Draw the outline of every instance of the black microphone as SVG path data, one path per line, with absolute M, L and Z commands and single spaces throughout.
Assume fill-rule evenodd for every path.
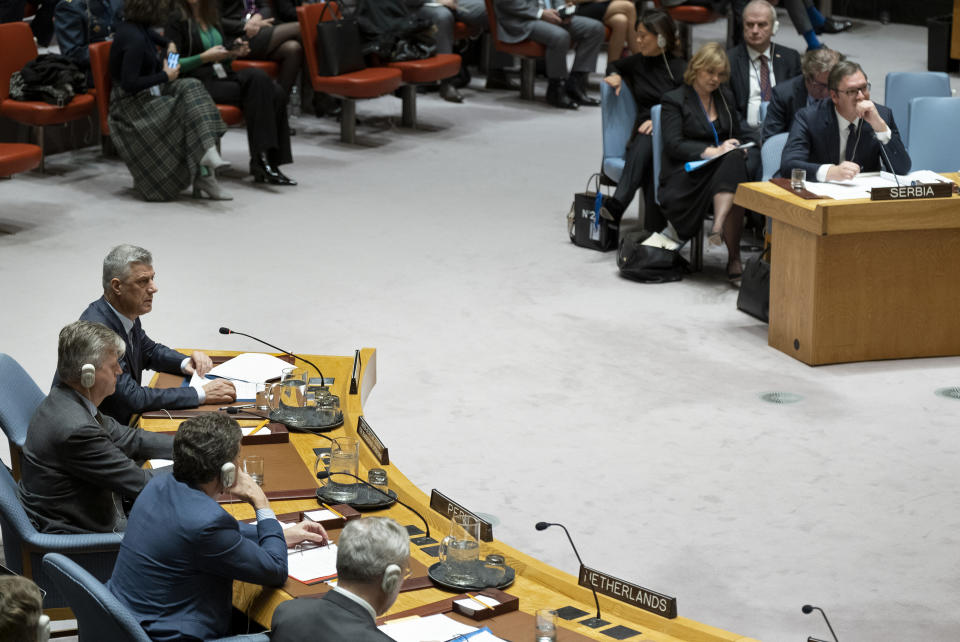
M 896 184 L 898 188 L 901 187 L 897 175 L 896 171 L 893 166 L 893 165 L 888 156 L 883 143 L 880 143 L 880 149 L 882 157 L 886 160 L 886 163 L 890 171 L 893 175 Z
M 244 333 L 232 330 L 226 327 L 219 327 L 219 333 L 224 335 L 231 334 L 236 334 L 250 338 L 295 359 L 299 359 L 316 369 L 320 376 L 321 380 L 325 384 L 325 379 L 320 368 L 313 363 L 302 357 L 251 335 Z
M 426 537 L 430 538 L 430 530 L 429 525 L 423 515 L 415 509 L 401 500 L 397 497 L 392 496 L 378 488 L 369 482 L 356 475 L 347 472 L 339 471 L 335 475 L 345 475 L 353 478 L 389 499 L 398 503 L 407 508 L 421 519 L 425 527 L 426 533 Z M 315 474 L 318 479 L 326 479 L 331 475 L 326 471 L 322 471 Z M 320 500 L 320 489 L 317 490 L 318 498 Z
M 551 526 L 558 526 L 563 529 L 582 568 L 584 565 L 577 549 L 566 527 L 559 523 L 550 523 L 541 521 L 535 524 L 535 530 L 542 531 Z M 596 620 L 602 620 L 601 616 L 599 602 L 596 591 L 591 588 L 597 609 Z
M 807 604 L 808 605 L 803 605 L 802 610 L 803 614 L 810 614 L 815 610 L 819 611 L 822 615 L 835 642 L 839 642 L 837 637 L 824 611 L 819 607 Z

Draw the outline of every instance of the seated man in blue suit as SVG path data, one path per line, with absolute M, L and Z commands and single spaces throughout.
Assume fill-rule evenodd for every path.
M 901 174 L 909 172 L 911 161 L 898 132 L 891 110 L 870 100 L 870 85 L 860 65 L 850 61 L 843 61 L 835 65 L 829 76 L 828 82 L 831 101 L 824 100 L 797 113 L 782 155 L 781 176 L 789 176 L 794 168 L 805 169 L 808 180 L 825 181 L 850 180 L 862 171 L 877 171 L 883 169 Z
M 233 580 L 280 587 L 287 579 L 287 549 L 305 540 L 323 544 L 327 536 L 320 524 L 306 521 L 284 530 L 275 517 L 262 490 L 239 466 L 241 431 L 235 420 L 221 413 L 208 413 L 186 420 L 175 435 L 173 449 L 173 474 L 157 477 L 143 490 L 130 515 L 127 529 L 108 587 L 131 612 L 153 641 L 206 640 L 230 635 Z M 215 498 L 225 491 L 250 504 L 256 511 L 257 525 L 239 522 L 219 506 Z
M 762 139 L 765 140 L 774 135 L 788 132 L 797 111 L 829 96 L 828 84 L 830 72 L 841 58 L 840 53 L 825 47 L 809 50 L 803 55 L 801 63 L 802 76 L 797 76 L 777 85 L 772 91 L 772 98 L 763 122 Z
M 389 609 L 395 601 L 404 578 L 409 575 L 409 533 L 391 518 L 370 517 L 347 522 L 338 542 L 337 559 L 338 585 L 319 600 L 291 600 L 280 604 L 274 612 L 271 627 L 271 642 L 300 642 L 307 639 L 316 642 L 390 642 L 392 638 L 377 630 L 376 617 Z
M 111 250 L 103 262 L 103 296 L 89 305 L 80 318 L 105 325 L 124 338 L 127 347 L 122 361 L 123 372 L 117 382 L 116 392 L 103 401 L 99 410 L 122 423 L 128 423 L 132 415 L 148 410 L 190 408 L 206 403 L 213 404 L 230 403 L 235 400 L 235 388 L 229 381 L 218 379 L 204 385 L 202 389 L 184 387 L 160 389 L 141 386 L 141 376 L 144 369 L 189 376 L 195 372 L 202 377 L 213 367 L 210 358 L 202 352 L 196 351 L 186 356 L 150 339 L 143 330 L 139 317 L 151 311 L 154 294 L 158 291 L 150 251 L 131 245 L 119 245 Z

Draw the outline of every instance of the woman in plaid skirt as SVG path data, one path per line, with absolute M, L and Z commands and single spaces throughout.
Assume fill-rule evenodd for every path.
M 109 119 L 111 138 L 133 177 L 135 189 L 148 201 L 174 200 L 192 181 L 194 197 L 205 196 L 212 199 L 227 200 L 232 198 L 219 187 L 213 170 L 228 164 L 218 155 L 217 144 L 226 128 L 213 101 L 200 82 L 194 79 L 178 79 L 179 67 L 168 67 L 165 55 L 162 64 L 158 46 L 175 52 L 172 43 L 150 29 L 150 25 L 161 23 L 169 12 L 169 3 L 163 0 L 127 0 L 125 4 L 125 21 L 117 29 L 110 56 L 110 70 L 113 81 Z

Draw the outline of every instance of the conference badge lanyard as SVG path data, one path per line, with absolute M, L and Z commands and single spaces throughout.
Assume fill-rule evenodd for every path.
M 708 111 L 706 106 L 703 102 L 698 93 L 697 95 L 698 101 L 701 106 L 703 112 L 706 120 L 712 130 L 713 136 L 715 142 L 715 146 L 719 148 L 720 144 L 718 133 L 716 128 L 711 120 L 710 120 Z M 711 102 L 712 100 L 712 93 L 711 95 Z

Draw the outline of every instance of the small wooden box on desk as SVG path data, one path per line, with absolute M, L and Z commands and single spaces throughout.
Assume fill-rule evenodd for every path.
M 769 345 L 809 365 L 888 359 L 960 355 L 960 334 L 952 328 L 960 314 L 957 277 L 960 272 L 960 197 L 902 201 L 836 200 L 805 200 L 769 182 L 740 184 L 734 203 L 773 218 L 771 260 Z

